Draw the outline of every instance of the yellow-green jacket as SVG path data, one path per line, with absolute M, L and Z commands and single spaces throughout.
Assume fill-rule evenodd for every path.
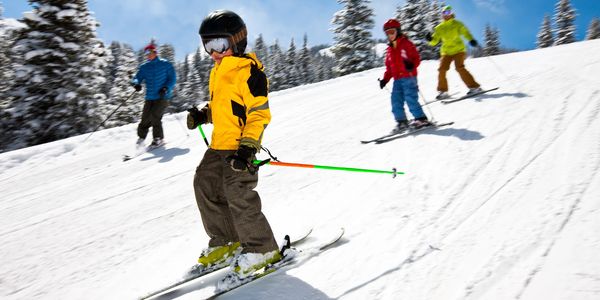
M 436 26 L 432 35 L 432 39 L 429 44 L 433 46 L 437 45 L 441 40 L 442 44 L 440 51 L 442 55 L 452 55 L 466 51 L 466 46 L 460 36 L 464 36 L 468 41 L 473 40 L 473 37 L 469 31 L 463 23 L 453 18 L 445 20 L 440 24 Z
M 214 125 L 210 148 L 217 150 L 237 150 L 241 144 L 260 150 L 260 146 L 264 131 L 271 119 L 267 95 L 268 91 L 268 82 L 263 70 L 263 66 L 253 52 L 242 57 L 230 56 L 223 58 L 220 64 L 216 64 L 211 71 L 209 83 L 210 100 L 209 105 L 209 120 Z

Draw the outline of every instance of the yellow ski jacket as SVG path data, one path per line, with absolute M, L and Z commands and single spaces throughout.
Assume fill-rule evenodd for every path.
M 240 145 L 245 145 L 259 150 L 264 131 L 271 119 L 270 109 L 267 96 L 268 92 L 268 81 L 263 71 L 264 67 L 252 52 L 242 57 L 232 56 L 224 57 L 220 64 L 215 64 L 211 71 L 209 83 L 210 100 L 209 105 L 209 120 L 214 125 L 210 148 L 217 150 L 237 150 Z
M 469 41 L 474 39 L 470 32 L 463 23 L 453 18 L 450 19 L 444 21 L 435 27 L 434 32 L 432 35 L 432 39 L 429 44 L 433 46 L 437 45 L 441 40 L 442 44 L 440 51 L 442 56 L 448 55 L 452 55 L 466 51 L 466 46 L 460 36 L 464 36 Z

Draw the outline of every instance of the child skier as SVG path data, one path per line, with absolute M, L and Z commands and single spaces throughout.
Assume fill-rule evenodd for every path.
M 415 128 L 419 128 L 432 125 L 423 111 L 421 106 L 418 101 L 417 67 L 420 65 L 420 56 L 415 46 L 406 36 L 401 33 L 399 20 L 391 19 L 384 23 L 383 29 L 387 36 L 389 43 L 386 52 L 385 62 L 386 70 L 383 77 L 379 82 L 381 90 L 387 84 L 390 79 L 394 79 L 391 96 L 392 112 L 396 120 L 397 124 L 392 133 L 400 133 L 406 130 L 410 127 Z M 414 119 L 409 125 L 404 108 L 405 101 Z
M 271 116 L 267 97 L 268 83 L 261 64 L 254 53 L 245 53 L 247 41 L 247 33 L 244 21 L 234 12 L 223 10 L 218 10 L 209 14 L 202 22 L 199 32 L 204 48 L 215 62 L 210 74 L 209 84 L 210 100 L 208 105 L 200 110 L 196 108 L 190 109 L 187 120 L 188 128 L 195 129 L 198 125 L 210 122 L 214 125 L 211 143 L 196 171 L 194 181 L 195 196 L 205 230 L 210 239 L 208 248 L 204 250 L 198 260 L 201 265 L 206 266 L 225 263 L 231 261 L 235 274 L 240 278 L 246 277 L 255 271 L 282 258 L 269 223 L 261 210 L 261 199 L 254 189 L 257 185 L 258 177 L 253 161 L 256 153 L 260 148 L 264 130 L 270 122 Z

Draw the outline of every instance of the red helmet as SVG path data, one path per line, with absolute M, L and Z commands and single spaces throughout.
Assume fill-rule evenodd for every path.
M 386 31 L 386 30 L 395 28 L 400 29 L 401 25 L 399 21 L 395 19 L 390 19 L 384 23 L 383 30 Z
M 147 45 L 144 49 L 144 51 L 149 51 L 147 50 L 156 51 L 156 46 L 152 41 L 151 43 Z

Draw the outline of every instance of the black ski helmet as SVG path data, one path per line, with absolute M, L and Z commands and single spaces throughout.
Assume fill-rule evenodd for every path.
M 217 10 L 210 13 L 202 22 L 200 26 L 199 33 L 204 43 L 213 38 L 220 37 L 228 37 L 231 43 L 234 55 L 238 56 L 243 55 L 247 44 L 247 32 L 245 23 L 240 16 L 233 12 L 228 10 Z

